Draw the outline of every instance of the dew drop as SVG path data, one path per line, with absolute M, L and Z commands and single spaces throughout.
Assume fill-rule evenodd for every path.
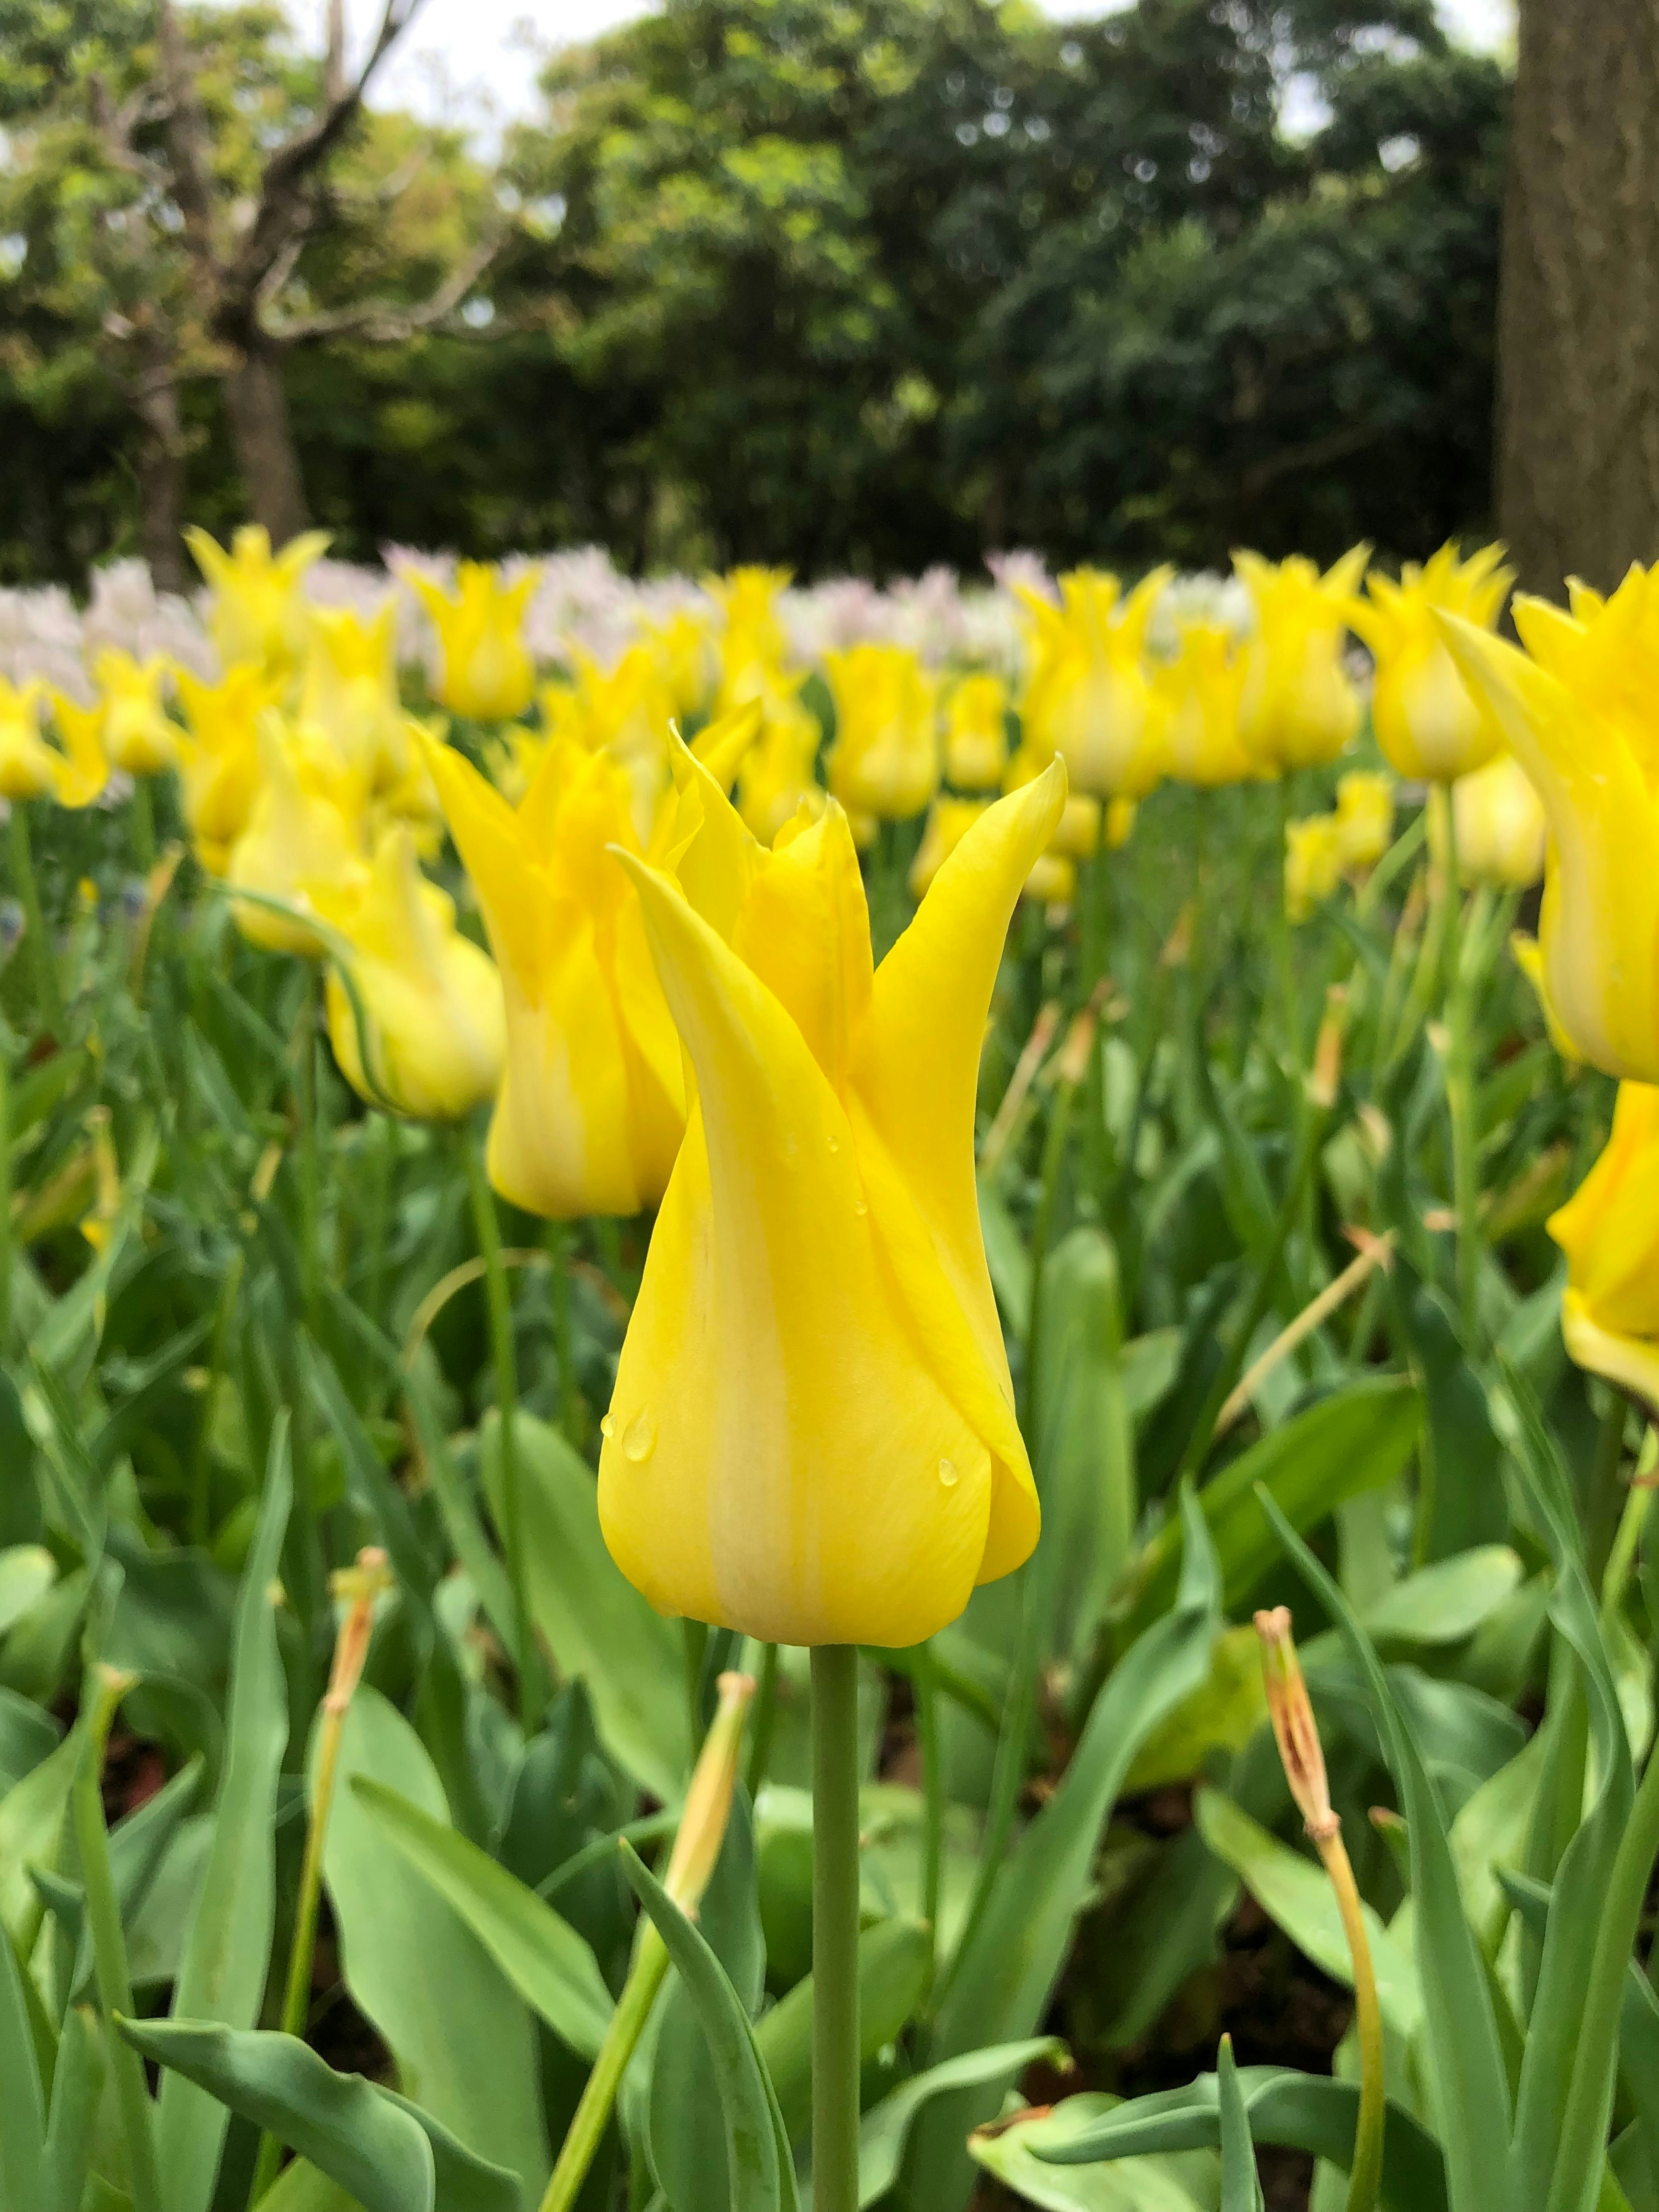
M 941 1457 L 938 1465 L 939 1478 L 942 1485 L 947 1488 L 955 1486 L 960 1479 L 959 1471 L 955 1463 L 948 1457 Z
M 622 1447 L 625 1457 L 633 1463 L 642 1462 L 650 1455 L 656 1440 L 656 1424 L 649 1410 L 641 1409 L 629 1425 L 623 1435 Z
M 608 1412 L 602 1419 L 600 1424 L 600 1431 L 602 1437 L 608 1440 L 614 1436 L 616 1426 L 614 1417 Z
M 868 1214 L 868 1206 L 866 1200 L 860 1194 L 854 1200 L 854 1210 L 856 1217 L 862 1218 Z
M 839 1152 L 839 1139 L 832 1133 L 828 1136 L 827 1142 L 829 1151 L 832 1155 Z

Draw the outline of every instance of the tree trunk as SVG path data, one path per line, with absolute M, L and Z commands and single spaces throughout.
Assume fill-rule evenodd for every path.
M 1520 0 L 1518 53 L 1500 274 L 1498 429 L 1498 519 L 1526 588 L 1559 596 L 1565 576 L 1578 575 L 1603 590 L 1615 584 L 1631 562 L 1659 557 L 1659 380 L 1653 370 L 1659 318 L 1659 0 Z
M 191 587 L 182 539 L 185 499 L 185 443 L 181 422 L 177 385 L 165 360 L 145 360 L 134 398 L 142 428 L 137 468 L 141 505 L 140 543 L 157 590 L 184 593 Z
M 307 527 L 308 518 L 302 481 L 283 384 L 280 350 L 255 337 L 241 353 L 225 378 L 225 398 L 233 442 L 252 519 L 267 527 L 273 546 L 280 546 Z

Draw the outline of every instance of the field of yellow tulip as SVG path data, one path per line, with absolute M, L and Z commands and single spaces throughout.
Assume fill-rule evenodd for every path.
M 632 585 L 587 555 L 491 568 L 393 550 L 374 574 L 243 528 L 228 549 L 196 530 L 197 599 L 159 599 L 130 564 L 96 579 L 90 603 L 0 592 L 0 2124 L 1 2212 L 959 2212 L 1021 2203 L 1070 2212 L 1659 2212 L 1659 2004 L 1644 1968 L 1659 1828 L 1654 1668 L 1659 1617 L 1659 568 L 1561 606 L 1510 592 L 1501 547 L 1439 549 L 1401 573 L 1239 552 L 1232 578 L 997 566 L 995 585 L 798 586 L 781 569 Z

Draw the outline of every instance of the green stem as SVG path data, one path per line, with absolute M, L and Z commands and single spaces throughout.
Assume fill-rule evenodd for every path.
M 549 1222 L 545 1241 L 550 1263 L 550 1276 L 554 1340 L 558 1370 L 559 1426 L 571 1446 L 580 1449 L 581 1440 L 576 1433 L 578 1401 L 574 1362 L 573 1297 L 572 1264 L 574 1249 L 574 1227 L 562 1222 Z
M 201 1416 L 193 1444 L 191 1490 L 191 1541 L 204 1549 L 211 1540 L 211 1440 L 218 1387 L 226 1369 L 231 1331 L 246 1267 L 246 1248 L 239 1246 L 226 1273 L 216 1312 Z
M 702 1694 L 702 1671 L 708 1644 L 709 1631 L 706 1624 L 688 1617 L 682 1620 L 684 1668 L 691 1750 L 694 1759 L 704 1735 Z
M 1462 975 L 1464 944 L 1462 895 L 1452 795 L 1446 787 L 1436 787 L 1445 823 L 1448 917 L 1446 933 L 1446 1020 L 1448 1035 L 1445 1084 L 1452 1142 L 1454 1208 L 1456 1223 L 1456 1274 L 1459 1313 L 1465 1347 L 1473 1354 L 1477 1348 L 1480 1273 L 1481 1255 L 1470 983 Z
M 517 1386 L 510 1292 L 501 1251 L 495 1200 L 477 1146 L 463 1133 L 460 1146 L 468 1181 L 477 1237 L 483 1265 L 501 1442 L 503 1547 L 513 1606 L 520 1717 L 528 1733 L 536 1718 L 536 1662 L 528 1597 L 520 1470 L 515 1433 Z
M 0 1036 L 0 1363 L 9 1358 L 12 1278 L 15 1258 L 15 1240 L 13 1233 L 9 1100 L 10 1076 L 9 1040 Z
M 296 1097 L 301 1226 L 300 1258 L 302 1296 L 308 1327 L 316 1334 L 320 1301 L 321 1267 L 320 1242 L 320 1162 L 317 1124 L 317 1035 L 318 981 L 315 966 L 307 962 L 301 1021 L 297 1037 L 298 1070 Z
M 33 859 L 26 800 L 12 801 L 9 820 L 9 854 L 15 890 L 24 914 L 26 935 L 33 949 L 32 957 L 35 966 L 41 1031 L 50 1036 L 62 1037 L 64 1014 L 60 978 L 44 916 Z
M 856 1650 L 848 1645 L 823 1645 L 811 1652 L 813 1814 L 812 2174 L 815 2212 L 859 2212 L 860 2057 L 857 1954 L 860 1914 Z
M 758 1680 L 745 1782 L 752 1802 L 766 1778 L 776 1716 L 779 1648 L 775 1643 L 768 1643 L 763 1646 L 759 1664 Z
M 1622 1513 L 1624 1493 L 1620 1480 L 1627 1401 L 1622 1390 L 1609 1384 L 1609 1402 L 1599 1426 L 1584 1511 L 1586 1567 L 1593 1589 L 1600 1587 L 1607 1565 Z
M 1051 1238 L 1075 1095 L 1075 1085 L 1062 1079 L 1056 1087 L 1043 1153 L 1041 1193 L 1033 1228 L 1030 1254 L 1030 1291 L 1024 1353 L 1024 1423 L 1028 1433 L 1033 1433 L 1037 1383 L 1037 1364 L 1041 1355 L 1047 1258 Z
M 922 1792 L 922 1850 L 921 1879 L 922 1916 L 929 1929 L 929 1984 L 933 1981 L 937 1955 L 943 1853 L 944 1784 L 938 1689 L 929 1645 L 918 1648 L 919 1665 L 913 1680 Z
M 141 776 L 134 779 L 130 809 L 130 816 L 135 858 L 138 870 L 147 878 L 155 863 L 156 848 L 152 796 L 148 779 Z
M 1340 1832 L 1317 1845 L 1336 1897 L 1352 1965 L 1356 2008 L 1355 2022 L 1361 2063 L 1360 2098 L 1346 2212 L 1375 2212 L 1380 2195 L 1386 2110 L 1384 2038 L 1375 1974 L 1358 1887 Z
M 667 1953 L 653 1925 L 645 1924 L 629 1976 L 568 2129 L 541 2203 L 540 2212 L 569 2212 L 600 2145 L 627 2066 L 643 2032 L 668 1966 Z
M 1274 902 L 1274 963 L 1281 1003 L 1281 1013 L 1288 1064 L 1292 1072 L 1299 1072 L 1304 1066 L 1292 942 L 1292 929 L 1285 897 L 1285 867 L 1288 828 L 1292 817 L 1293 795 L 1290 772 L 1280 775 L 1276 788 L 1278 803 L 1277 887 Z
M 72 1789 L 73 1814 L 100 2002 L 107 2021 L 131 2016 L 134 2010 L 129 1967 L 112 1869 L 100 1787 L 105 1750 L 115 1709 L 135 1678 L 100 1666 L 92 1670 L 95 1701 Z M 109 2038 L 110 2054 L 129 2157 L 132 2198 L 137 2212 L 161 2212 L 162 2199 L 154 2142 L 151 2105 L 141 2058 L 118 2033 Z

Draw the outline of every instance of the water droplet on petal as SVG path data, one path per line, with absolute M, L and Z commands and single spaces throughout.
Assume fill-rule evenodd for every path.
M 650 1455 L 656 1440 L 656 1425 L 654 1419 L 648 1410 L 642 1409 L 629 1423 L 623 1435 L 622 1447 L 625 1458 L 635 1463 L 641 1462 Z
M 854 1200 L 854 1211 L 857 1217 L 862 1218 L 868 1214 L 868 1206 L 866 1200 L 861 1194 Z
M 600 1424 L 600 1431 L 602 1437 L 608 1440 L 615 1435 L 616 1425 L 614 1417 L 608 1412 L 602 1419 Z
M 833 1133 L 827 1137 L 828 1149 L 832 1155 L 839 1152 L 839 1140 Z
M 942 1485 L 948 1488 L 955 1486 L 960 1479 L 959 1470 L 949 1457 L 941 1457 L 938 1465 L 939 1478 Z

